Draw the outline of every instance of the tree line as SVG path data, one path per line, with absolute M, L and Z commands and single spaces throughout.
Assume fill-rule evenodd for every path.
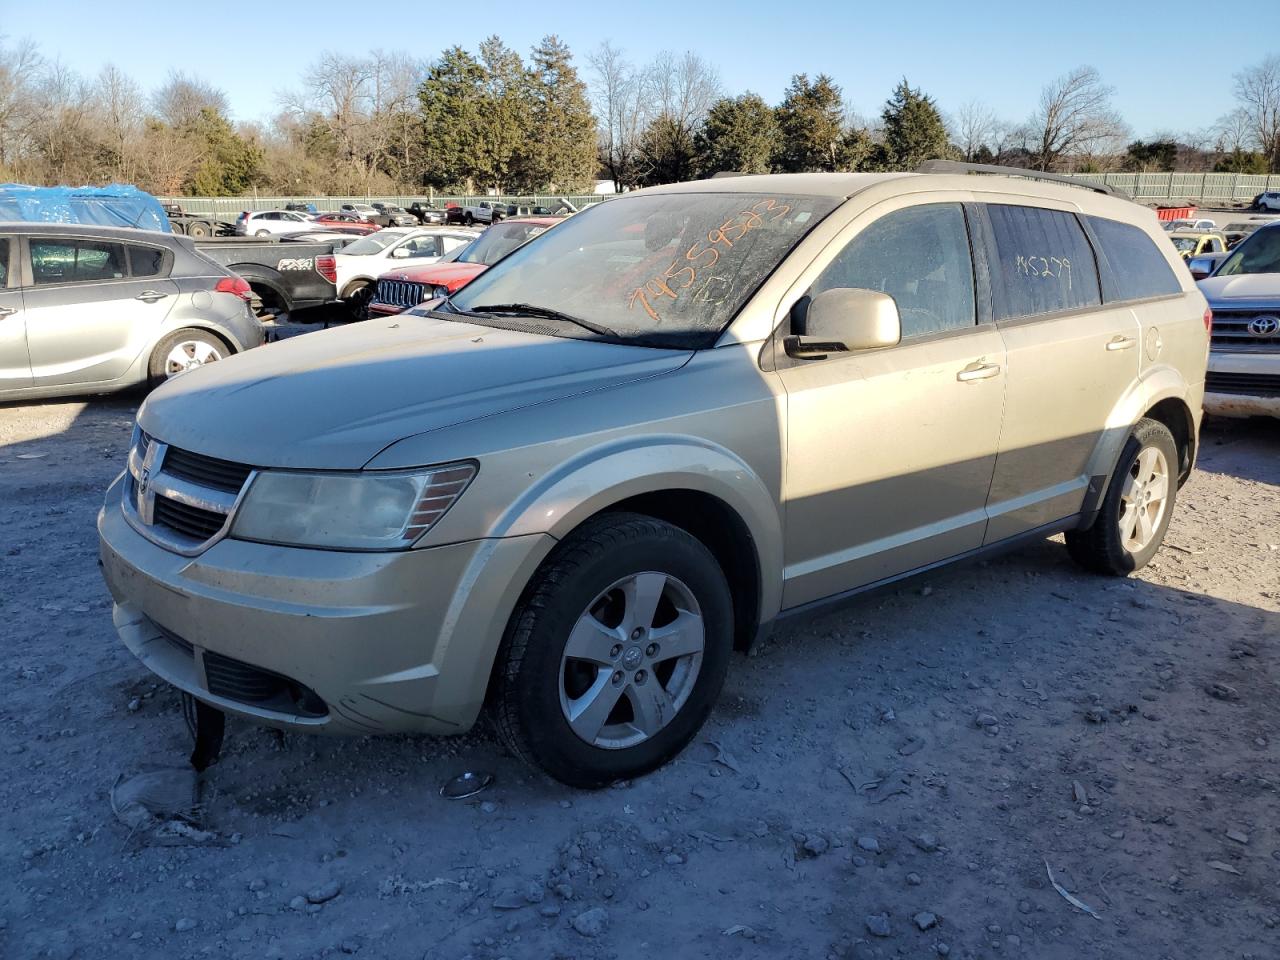
M 453 45 L 428 63 L 395 52 L 322 52 L 279 98 L 279 112 L 268 122 L 234 122 L 226 94 L 201 79 L 178 72 L 149 93 L 113 64 L 89 78 L 46 56 L 33 41 L 0 42 L 0 180 L 53 184 L 129 182 L 160 195 L 328 194 L 456 192 L 581 192 L 601 178 L 622 189 L 725 173 L 910 170 L 928 158 L 951 158 L 1061 171 L 1159 170 L 1280 172 L 1280 55 L 1272 55 L 1234 76 L 1235 107 L 1210 127 L 1135 140 L 1113 103 L 1114 91 L 1093 67 L 1081 66 L 1045 85 L 1027 117 L 1011 122 L 977 101 L 944 112 L 934 97 L 901 78 L 875 117 L 860 117 L 832 76 L 796 73 L 776 105 L 751 92 L 727 92 L 714 65 L 694 52 L 665 52 L 640 65 L 607 40 L 587 55 L 581 68 L 564 42 L 548 35 L 523 56 L 494 36 L 472 51 Z

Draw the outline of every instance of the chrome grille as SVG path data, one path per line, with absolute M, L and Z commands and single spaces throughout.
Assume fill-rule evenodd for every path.
M 128 458 L 128 474 L 123 493 L 126 515 L 138 531 L 167 549 L 187 555 L 199 553 L 224 531 L 241 492 L 254 473 L 253 467 L 211 457 L 167 445 L 138 430 Z
M 374 300 L 381 304 L 405 308 L 413 307 L 427 299 L 430 288 L 428 284 L 408 281 L 380 279 L 377 285 Z
M 1251 332 L 1249 326 L 1258 317 L 1280 317 L 1280 309 L 1273 311 L 1214 311 L 1211 334 L 1211 347 L 1219 352 L 1247 353 L 1269 353 L 1280 352 L 1280 330 L 1268 335 L 1259 335 Z

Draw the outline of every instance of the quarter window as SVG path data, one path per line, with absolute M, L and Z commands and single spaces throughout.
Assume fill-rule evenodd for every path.
M 1143 299 L 1182 293 L 1182 287 L 1166 259 L 1146 232 L 1133 225 L 1100 217 L 1090 216 L 1087 221 L 1098 243 L 1106 268 L 1102 272 L 1102 292 L 1106 302 Z
M 61 240 L 32 238 L 29 243 L 33 277 L 35 285 L 109 280 L 123 278 L 127 273 L 124 246 L 118 243 L 92 240 Z
M 1099 278 L 1091 247 L 1076 217 L 1071 213 L 1032 207 L 994 204 L 986 206 L 996 245 L 991 268 L 995 319 L 1000 320 L 1029 317 L 1101 305 Z
M 9 239 L 0 238 L 0 290 L 8 286 L 9 243 Z
M 127 246 L 130 264 L 130 276 L 142 278 L 159 276 L 163 271 L 165 260 L 164 250 L 160 248 L 132 244 Z
M 973 267 L 964 212 L 959 204 L 928 204 L 896 211 L 875 221 L 852 240 L 818 278 L 809 292 L 811 296 L 833 288 L 865 288 L 889 294 L 897 304 L 904 339 L 975 326 L 976 321 Z

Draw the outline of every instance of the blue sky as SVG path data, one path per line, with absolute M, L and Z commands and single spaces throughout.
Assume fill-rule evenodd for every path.
M 904 75 L 950 111 L 973 98 L 986 102 L 1004 119 L 1021 120 L 1029 114 L 1044 83 L 1078 64 L 1092 64 L 1116 90 L 1115 104 L 1138 136 L 1206 127 L 1231 107 L 1232 72 L 1280 50 L 1280 32 L 1247 26 L 1277 25 L 1276 1 L 1244 0 L 1217 6 L 1213 0 L 1018 2 L 779 3 L 775 0 L 706 3 L 641 0 L 637 4 L 572 2 L 386 3 L 367 6 L 349 0 L 172 2 L 130 0 L 125 16 L 97 1 L 62 0 L 54 10 L 32 0 L 0 0 L 0 31 L 11 40 L 29 35 L 41 43 L 44 52 L 87 74 L 113 61 L 147 88 L 158 86 L 174 68 L 198 75 L 226 91 L 237 120 L 268 118 L 277 108 L 277 94 L 292 84 L 312 54 L 329 47 L 365 51 L 378 42 L 428 58 L 454 42 L 470 49 L 494 32 L 523 54 L 545 33 L 559 33 L 585 71 L 585 54 L 607 38 L 641 62 L 661 50 L 694 50 L 718 66 L 727 92 L 754 91 L 776 103 L 793 72 L 830 73 L 862 115 L 876 114 L 896 81 Z

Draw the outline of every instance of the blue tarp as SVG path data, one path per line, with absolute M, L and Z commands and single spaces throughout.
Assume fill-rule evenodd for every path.
M 57 222 L 132 227 L 171 232 L 170 224 L 158 200 L 153 196 L 130 185 L 116 184 L 104 187 L 40 187 L 16 184 L 0 184 L 0 221 Z

